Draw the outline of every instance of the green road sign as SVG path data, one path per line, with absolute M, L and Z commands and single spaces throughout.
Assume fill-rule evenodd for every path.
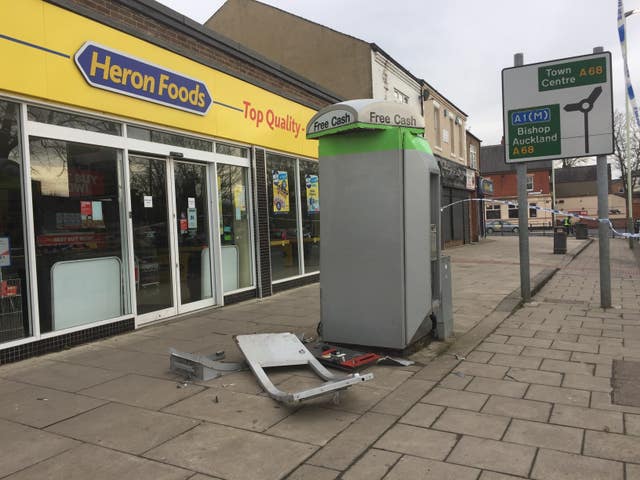
M 550 65 L 538 68 L 538 90 L 542 91 L 567 88 L 600 83 L 605 83 L 607 79 L 606 62 L 605 57 L 600 57 L 587 60 Z
M 558 104 L 526 108 L 526 109 L 508 110 L 509 128 L 509 158 L 516 159 L 530 157 L 538 157 L 561 154 L 560 108 Z

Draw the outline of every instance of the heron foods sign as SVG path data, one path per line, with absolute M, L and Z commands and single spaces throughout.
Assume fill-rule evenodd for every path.
M 92 42 L 86 42 L 75 55 L 75 61 L 77 66 L 86 80 L 91 86 L 175 108 L 200 115 L 206 114 L 212 104 L 212 99 L 205 83 L 117 51 L 106 48 Z

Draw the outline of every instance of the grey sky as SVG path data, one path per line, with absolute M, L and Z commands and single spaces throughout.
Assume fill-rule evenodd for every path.
M 523 52 L 526 64 L 591 53 L 596 45 L 612 52 L 614 100 L 614 109 L 624 111 L 624 82 L 622 56 L 617 34 L 617 0 L 407 0 L 400 2 L 373 0 L 324 0 L 320 2 L 300 0 L 264 0 L 263 2 L 369 42 L 374 42 L 414 74 L 423 78 L 469 115 L 468 128 L 487 145 L 499 142 L 502 136 L 501 97 L 501 69 L 513 66 L 513 53 Z M 205 21 L 223 4 L 225 0 L 159 0 L 165 5 L 201 23 Z M 640 14 L 628 19 L 627 29 L 630 69 L 636 93 L 640 95 Z M 640 0 L 625 0 L 625 10 L 640 8 Z

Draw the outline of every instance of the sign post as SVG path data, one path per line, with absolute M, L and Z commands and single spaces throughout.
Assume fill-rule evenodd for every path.
M 517 164 L 520 242 L 520 267 L 522 298 L 527 302 L 530 298 L 528 226 L 528 203 L 526 187 L 526 162 L 588 156 L 598 156 L 598 186 L 606 193 L 608 180 L 606 173 L 606 155 L 613 153 L 613 111 L 611 69 L 611 54 L 597 47 L 592 54 L 523 66 L 523 54 L 514 55 L 514 67 L 502 70 L 503 107 L 503 130 L 505 141 L 505 162 Z M 609 257 L 608 240 L 605 229 L 607 225 L 599 221 L 600 241 L 601 301 L 603 309 L 610 306 L 610 283 L 607 279 Z M 608 218 L 607 199 L 599 193 L 598 215 L 600 220 Z M 604 179 L 599 178 L 604 170 Z
M 524 302 L 529 302 L 531 298 L 530 277 L 530 266 L 528 220 L 528 200 L 526 184 L 527 182 L 527 170 L 526 163 L 520 163 L 516 165 L 517 175 L 518 205 L 519 241 L 520 270 L 521 290 L 521 296 Z M 518 53 L 514 55 L 514 66 L 518 67 L 523 65 L 523 53 Z M 515 116 L 529 114 L 523 113 L 514 113 Z M 535 117 L 538 113 L 530 112 Z

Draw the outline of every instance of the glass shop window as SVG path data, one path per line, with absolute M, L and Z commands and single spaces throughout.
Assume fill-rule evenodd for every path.
M 127 125 L 127 137 L 135 139 L 186 148 L 204 151 L 211 152 L 213 148 L 213 142 L 168 132 L 165 132 L 131 125 Z
M 21 134 L 19 119 L 19 104 L 0 100 L 0 344 L 10 341 L 32 336 L 29 307 L 29 287 L 27 279 L 27 261 L 25 252 L 24 219 Z
M 299 160 L 301 195 L 302 228 L 303 246 L 303 253 L 305 273 L 319 271 L 320 265 L 320 209 L 319 186 L 319 163 L 314 161 Z
M 221 241 L 223 289 L 225 293 L 230 291 L 253 286 L 250 221 L 249 223 L 249 209 L 248 168 L 230 165 L 218 164 L 217 168 L 220 218 L 220 235 Z
M 66 112 L 33 106 L 28 106 L 28 119 L 31 121 L 94 132 L 118 136 L 122 136 L 122 125 L 118 122 L 90 117 L 71 112 Z
M 301 274 L 298 255 L 298 240 L 296 190 L 296 159 L 274 154 L 267 154 L 268 199 L 272 279 L 275 281 Z

